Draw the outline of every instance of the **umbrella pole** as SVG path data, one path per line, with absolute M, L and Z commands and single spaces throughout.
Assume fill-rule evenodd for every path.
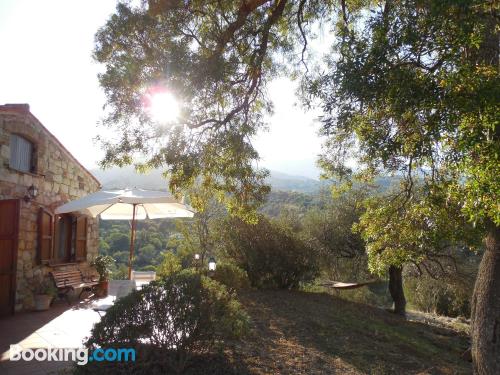
M 136 222 L 135 218 L 136 214 L 136 204 L 133 204 L 133 213 L 131 227 L 130 247 L 129 252 L 129 264 L 128 275 L 128 279 L 131 280 L 132 268 L 132 261 L 134 253 L 134 249 L 135 231 Z

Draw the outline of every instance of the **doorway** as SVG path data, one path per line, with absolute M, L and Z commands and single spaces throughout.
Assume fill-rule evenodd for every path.
M 19 214 L 19 200 L 14 199 L 10 200 L 0 200 L 0 316 L 6 316 L 14 313 L 16 284 L 16 274 L 18 242 Z

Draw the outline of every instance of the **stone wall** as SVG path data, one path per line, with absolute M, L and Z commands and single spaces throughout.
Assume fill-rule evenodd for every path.
M 31 309 L 33 305 L 32 285 L 40 280 L 51 271 L 51 267 L 37 264 L 37 257 L 38 213 L 41 206 L 53 213 L 55 208 L 71 200 L 77 199 L 100 189 L 99 183 L 29 111 L 29 105 L 6 105 L 0 107 L 0 199 L 21 199 L 16 287 L 16 310 Z M 36 167 L 34 173 L 24 173 L 9 168 L 10 148 L 10 137 L 12 133 L 20 135 L 29 140 L 35 145 Z M 88 263 L 97 255 L 98 247 L 98 223 L 97 219 L 88 218 L 87 239 L 87 261 L 76 265 L 85 272 L 89 267 Z M 38 188 L 38 195 L 34 200 L 27 202 L 22 200 L 31 184 Z M 70 268 L 75 265 L 65 265 Z

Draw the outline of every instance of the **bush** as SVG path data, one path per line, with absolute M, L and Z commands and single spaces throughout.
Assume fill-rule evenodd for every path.
M 109 278 L 112 272 L 113 268 L 115 264 L 115 260 L 113 257 L 106 255 L 98 255 L 91 263 L 91 265 L 95 268 L 98 273 L 100 277 L 99 279 L 100 281 L 104 281 L 109 280 Z
M 149 284 L 139 291 L 134 291 L 129 295 L 118 300 L 107 312 L 100 322 L 95 325 L 89 338 L 85 345 L 90 351 L 99 347 L 110 348 L 137 348 L 137 362 L 126 364 L 129 373 L 133 373 L 135 369 L 142 373 L 150 372 L 167 373 L 182 371 L 193 356 L 209 352 L 214 343 L 225 338 L 235 338 L 244 334 L 248 326 L 248 317 L 239 304 L 227 291 L 225 287 L 217 282 L 190 270 L 185 270 Z M 119 363 L 109 363 L 112 373 L 118 372 Z M 90 361 L 85 370 L 94 371 Z M 99 362 L 99 368 L 102 372 L 103 362 Z
M 219 244 L 225 257 L 247 272 L 252 286 L 259 288 L 280 288 L 287 289 L 298 288 L 301 283 L 313 280 L 318 271 L 315 250 L 287 227 L 276 222 L 271 221 L 260 215 L 258 223 L 254 225 L 246 223 L 238 219 L 228 219 L 222 223 L 224 229 L 221 233 L 221 240 Z
M 466 317 L 470 317 L 470 301 L 472 293 L 472 284 L 468 286 L 455 283 L 442 279 L 434 279 L 426 275 L 419 277 L 407 277 L 404 282 L 405 294 L 410 305 L 418 310 L 453 317 L 461 316 Z
M 250 281 L 246 272 L 237 266 L 233 264 L 229 263 L 219 263 L 213 277 L 215 280 L 226 286 L 229 290 L 234 291 L 250 288 Z

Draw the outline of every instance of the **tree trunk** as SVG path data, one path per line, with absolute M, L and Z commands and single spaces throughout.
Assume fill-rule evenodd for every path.
M 405 316 L 406 312 L 405 308 L 406 306 L 406 300 L 404 294 L 403 286 L 402 267 L 389 266 L 389 290 L 392 298 L 394 302 L 394 313 Z
M 474 290 L 472 301 L 471 331 L 472 345 L 472 354 L 474 373 L 479 375 L 487 375 L 500 374 L 500 228 L 490 221 L 488 224 L 488 233 L 485 240 L 485 251 L 479 268 Z
M 494 224 L 492 220 L 487 219 L 486 223 L 487 233 L 485 240 L 485 251 L 477 275 L 472 301 L 471 322 L 472 356 L 474 373 L 480 375 L 500 374 L 500 227 Z M 478 59 L 481 64 L 493 66 L 498 74 L 500 51 L 500 34 L 498 30 L 498 18 L 493 11 L 484 15 L 486 18 L 484 31 L 485 33 L 482 45 L 480 46 Z M 497 125 L 494 135 L 494 142 L 500 142 L 500 129 Z

